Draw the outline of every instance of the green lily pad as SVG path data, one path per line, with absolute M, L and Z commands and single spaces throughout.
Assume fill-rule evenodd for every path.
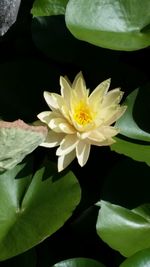
M 30 153 L 40 145 L 45 139 L 47 135 L 47 128 L 43 126 L 30 126 L 26 124 L 22 121 L 20 120 L 16 120 L 18 121 L 10 122 L 0 121 L 0 171 L 5 171 L 14 167 L 23 160 L 26 155 Z
M 149 267 L 150 265 L 150 248 L 143 250 L 138 252 L 129 258 L 124 261 L 120 266 L 121 267 Z
M 59 175 L 53 165 L 49 162 L 45 164 L 33 175 L 31 163 L 29 160 L 28 164 L 21 164 L 12 169 L 0 175 L 0 260 L 5 260 L 21 253 L 33 247 L 58 230 L 72 214 L 73 211 L 80 200 L 80 186 L 72 172 L 63 172 Z
M 137 161 L 144 162 L 150 165 L 150 146 L 148 143 L 147 145 L 143 144 L 137 144 L 132 142 L 132 139 L 130 139 L 127 141 L 122 139 L 118 137 L 115 137 L 115 141 L 117 142 L 112 145 L 111 146 L 111 150 L 117 152 L 117 153 L 125 155 Z
M 65 10 L 68 0 L 35 0 L 32 8 L 31 12 L 33 15 L 34 16 L 47 16 L 63 14 L 65 13 Z
M 117 205 L 115 205 L 105 201 L 101 201 L 97 204 L 101 207 L 97 221 L 97 225 L 96 226 L 98 234 L 104 242 L 106 242 L 109 246 L 118 251 L 125 257 L 129 257 L 139 251 L 150 247 L 150 204 L 143 205 L 135 209 L 130 210 Z
M 135 90 L 130 94 L 129 94 L 124 103 L 128 108 L 127 109 L 123 116 L 117 121 L 115 125 L 120 129 L 120 133 L 125 136 L 131 138 L 138 140 L 146 141 L 150 142 L 150 133 L 147 131 L 142 129 L 142 126 L 149 125 L 149 120 L 146 114 L 149 114 L 149 103 L 147 100 L 150 96 L 150 85 L 148 85 Z
M 146 47 L 150 46 L 150 1 L 148 0 L 139 1 L 135 0 L 128 0 L 124 1 L 116 0 L 109 0 L 105 1 L 101 0 L 97 1 L 98 0 L 79 0 L 81 1 L 73 0 L 69 0 L 68 4 L 67 4 L 65 16 L 67 27 L 76 38 L 80 39 L 101 47 L 117 50 L 124 50 L 128 51 L 137 50 Z
M 115 151 L 118 153 L 123 154 L 137 161 L 144 162 L 150 165 L 150 127 L 149 118 L 147 115 L 150 111 L 149 101 L 150 93 L 150 87 L 149 83 L 135 90 L 129 94 L 124 103 L 127 107 L 127 109 L 123 116 L 116 122 L 115 126 L 120 129 L 120 136 L 114 139 L 117 141 L 111 146 L 111 150 Z
M 92 259 L 82 258 L 73 258 L 75 259 L 70 259 L 63 261 L 60 262 L 54 265 L 53 267 L 92 267 L 90 266 L 95 267 L 106 267 L 101 263 Z

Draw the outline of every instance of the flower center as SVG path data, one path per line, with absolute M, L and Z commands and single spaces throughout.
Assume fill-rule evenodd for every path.
M 74 120 L 79 124 L 84 126 L 86 125 L 92 121 L 92 118 L 90 110 L 88 106 L 84 103 L 79 103 L 79 104 L 75 109 L 74 116 Z

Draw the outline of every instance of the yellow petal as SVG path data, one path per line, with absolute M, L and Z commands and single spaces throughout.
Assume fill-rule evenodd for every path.
M 63 155 L 58 157 L 58 172 L 59 172 L 65 169 L 74 159 L 76 155 L 75 152 L 75 150 L 71 151 L 69 154 Z
M 60 144 L 59 148 L 57 149 L 56 154 L 58 156 L 65 155 L 69 153 L 73 150 L 74 150 L 78 142 L 78 139 L 76 134 L 74 135 L 67 135 L 65 136 Z
M 86 132 L 91 130 L 94 129 L 95 125 L 95 123 L 93 120 L 92 122 L 87 124 L 88 125 L 84 125 L 84 126 L 79 124 L 74 120 L 72 118 L 72 122 L 77 131 L 82 132 Z
M 79 163 L 81 167 L 85 165 L 89 157 L 90 152 L 90 148 L 91 148 L 90 144 L 86 143 L 82 141 L 79 141 L 76 147 L 76 153 L 78 161 L 78 163 Z
M 45 141 L 39 146 L 41 146 L 51 148 L 59 145 L 63 138 L 64 138 L 64 134 L 58 134 L 52 131 L 49 131 Z

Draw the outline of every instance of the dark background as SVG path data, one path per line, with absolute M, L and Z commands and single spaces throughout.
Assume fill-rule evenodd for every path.
M 131 52 L 116 51 L 104 49 L 75 39 L 67 29 L 65 25 L 64 16 L 56 16 L 37 18 L 32 18 L 30 12 L 33 1 L 22 0 L 17 20 L 16 22 L 4 36 L 0 37 L 0 75 L 1 79 L 0 96 L 0 117 L 5 120 L 12 121 L 19 118 L 28 123 L 37 120 L 36 115 L 47 108 L 43 98 L 43 91 L 46 90 L 59 92 L 59 75 L 67 75 L 71 81 L 81 69 L 88 86 L 92 91 L 102 80 L 112 77 L 112 83 L 111 88 L 120 86 L 125 93 L 124 98 L 134 89 L 148 82 L 149 78 L 149 72 L 150 52 L 149 48 L 137 51 Z M 25 253 L 14 258 L 0 263 L 0 266 L 28 266 L 47 267 L 61 260 L 74 257 L 86 257 L 95 259 L 104 263 L 108 267 L 117 267 L 123 259 L 118 253 L 112 250 L 100 240 L 96 233 L 95 227 L 98 211 L 98 207 L 93 205 L 101 199 L 104 199 L 127 207 L 132 208 L 139 204 L 149 201 L 149 178 L 147 174 L 147 168 L 145 164 L 136 162 L 124 156 L 111 152 L 109 148 L 100 148 L 93 147 L 91 153 L 88 163 L 84 168 L 80 168 L 76 161 L 71 164 L 71 168 L 79 180 L 82 190 L 82 201 L 70 220 L 59 231 L 29 252 Z M 34 153 L 36 159 L 41 160 L 46 156 L 55 161 L 55 150 L 48 151 L 42 148 L 38 148 Z M 144 185 L 141 185 L 141 179 L 145 179 Z

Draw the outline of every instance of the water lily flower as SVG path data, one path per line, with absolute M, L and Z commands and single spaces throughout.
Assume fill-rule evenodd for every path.
M 44 92 L 44 97 L 51 111 L 42 112 L 37 116 L 42 122 L 46 123 L 49 128 L 49 132 L 45 141 L 41 146 L 50 147 L 58 146 L 56 153 L 58 157 L 58 171 L 61 171 L 67 167 L 73 160 L 76 156 L 80 166 L 84 166 L 86 163 L 89 157 L 91 145 L 102 146 L 109 146 L 115 142 L 113 138 L 120 130 L 111 125 L 122 116 L 127 107 L 119 105 L 119 103 L 124 93 L 118 88 L 108 91 L 110 84 L 110 79 L 108 79 L 99 84 L 94 91 L 90 95 L 88 90 L 86 87 L 85 81 L 81 72 L 75 77 L 72 85 L 67 77 L 60 77 L 61 95 L 54 93 Z

